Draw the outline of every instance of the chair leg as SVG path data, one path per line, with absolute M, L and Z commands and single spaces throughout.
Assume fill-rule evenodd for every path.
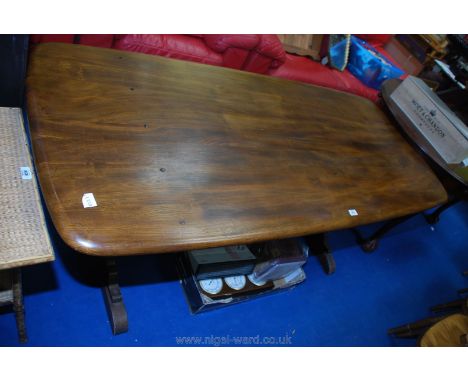
M 24 343 L 27 342 L 27 336 L 24 313 L 24 305 L 23 300 L 22 285 L 21 268 L 13 269 L 13 306 L 18 333 L 19 338 L 20 342 Z
M 413 322 L 405 325 L 394 328 L 388 330 L 388 334 L 395 337 L 402 338 L 416 338 L 423 334 L 427 329 L 447 316 L 441 316 L 439 317 L 431 317 Z
M 457 312 L 464 313 L 468 311 L 468 298 L 463 298 L 465 299 L 460 299 L 453 301 L 447 303 L 441 304 L 431 307 L 431 311 L 435 313 L 446 312 Z
M 460 336 L 460 344 L 464 347 L 468 347 L 468 334 L 464 334 Z

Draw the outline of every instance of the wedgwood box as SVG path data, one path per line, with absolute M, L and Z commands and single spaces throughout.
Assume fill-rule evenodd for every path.
M 390 95 L 390 99 L 396 107 L 401 115 L 409 124 L 418 136 L 418 145 L 437 162 L 443 166 L 449 168 L 464 182 L 468 181 L 468 128 L 421 79 L 409 75 Z

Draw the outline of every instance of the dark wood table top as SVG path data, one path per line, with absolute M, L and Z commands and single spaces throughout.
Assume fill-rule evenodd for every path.
M 361 225 L 417 212 L 444 202 L 447 196 L 442 186 L 422 159 L 404 139 L 378 107 L 366 99 L 324 88 L 235 70 L 122 51 L 64 44 L 42 44 L 32 52 L 27 81 L 27 101 L 34 152 L 42 190 L 54 224 L 62 238 L 72 247 L 84 253 L 98 255 L 125 255 L 166 252 L 292 237 Z M 82 196 L 92 192 L 98 205 L 93 208 L 83 208 Z M 356 210 L 358 215 L 352 217 L 349 210 Z

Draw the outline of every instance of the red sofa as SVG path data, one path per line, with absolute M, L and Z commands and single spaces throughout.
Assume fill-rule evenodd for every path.
M 31 35 L 31 43 L 57 42 L 74 43 L 159 55 L 168 57 L 243 70 L 319 85 L 365 97 L 373 101 L 378 101 L 378 91 L 368 87 L 362 83 L 348 71 L 340 72 L 310 59 L 286 53 L 281 43 L 276 35 L 260 35 L 250 34 L 228 35 L 200 35 Z M 393 61 L 385 51 L 384 46 L 393 35 L 357 35 L 369 43 L 378 51 Z
M 235 35 L 181 35 L 174 34 L 170 35 L 158 34 L 136 35 L 31 35 L 30 41 L 32 45 L 48 42 L 59 42 L 80 44 L 106 48 L 113 48 L 123 50 L 163 56 L 173 58 L 238 69 L 242 69 L 245 60 L 251 51 L 260 42 L 260 35 L 251 34 Z

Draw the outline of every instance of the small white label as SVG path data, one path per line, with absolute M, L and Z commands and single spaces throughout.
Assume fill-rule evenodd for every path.
M 353 209 L 349 209 L 348 212 L 350 216 L 357 216 L 358 214 L 357 210 Z
M 28 167 L 20 167 L 21 178 L 24 180 L 28 180 L 32 179 L 32 173 L 30 168 Z
M 464 167 L 468 167 L 468 158 L 465 158 L 462 162 L 462 164 Z
M 93 193 L 85 193 L 82 198 L 83 207 L 85 208 L 89 208 L 96 207 L 97 205 L 97 203 L 94 197 Z

